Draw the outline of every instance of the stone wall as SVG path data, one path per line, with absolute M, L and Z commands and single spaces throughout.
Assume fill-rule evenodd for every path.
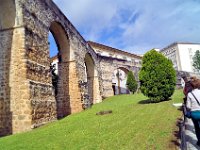
M 35 87 L 39 87 L 39 89 L 45 89 L 43 93 L 39 93 L 36 97 L 34 94 L 31 98 L 32 103 L 37 104 L 37 106 L 32 106 L 33 110 L 35 114 L 32 119 L 34 124 L 38 124 L 49 121 L 55 118 L 55 114 L 59 119 L 69 114 L 81 111 L 82 110 L 81 97 L 78 81 L 84 78 L 81 73 L 83 69 L 79 67 L 84 59 L 86 53 L 90 53 L 93 58 L 96 54 L 87 46 L 87 42 L 83 39 L 73 26 L 57 7 L 52 1 L 48 0 L 43 1 L 39 0 L 32 1 L 28 0 L 29 1 L 23 1 L 24 20 L 26 32 L 26 43 L 27 49 L 31 49 L 31 55 L 28 55 L 28 61 L 31 65 L 36 67 L 32 70 L 30 69 L 28 78 Z M 62 60 L 59 64 L 58 70 L 59 74 L 58 89 L 58 93 L 56 96 L 52 95 L 53 92 L 51 84 L 51 78 L 48 73 L 49 66 L 50 62 L 48 46 L 47 45 L 49 29 L 53 31 L 52 32 L 55 36 L 57 38 L 59 50 Z M 57 32 L 61 33 L 61 35 L 57 35 Z
M 112 87 L 112 75 L 114 71 L 113 60 L 105 57 L 101 57 L 100 60 L 100 64 L 102 72 L 102 79 L 103 95 L 102 93 L 103 98 L 109 97 L 114 95 L 114 93 Z
M 137 81 L 138 79 L 138 74 L 139 70 L 141 67 L 142 57 L 138 55 L 132 54 L 118 49 L 108 46 L 98 43 L 90 41 L 88 41 L 89 45 L 93 48 L 98 55 L 98 58 L 101 71 L 101 81 L 102 81 L 100 86 L 103 88 L 102 93 L 103 98 L 104 98 L 115 95 L 114 94 L 114 89 L 116 85 L 111 82 L 113 82 L 113 78 L 114 72 L 115 71 L 118 69 L 125 71 L 127 73 L 129 72 L 127 71 L 132 71 L 134 74 L 136 78 Z
M 70 114 L 82 111 L 82 107 L 81 90 L 79 85 L 79 81 L 83 81 L 86 77 L 83 73 L 85 69 L 82 64 L 84 64 L 85 55 L 88 53 L 94 61 L 95 69 L 97 73 L 93 83 L 96 91 L 91 97 L 94 97 L 97 102 L 101 102 L 101 93 L 102 89 L 99 86 L 101 83 L 99 75 L 100 69 L 96 53 L 93 50 L 69 21 L 53 2 L 50 0 L 3 0 L 1 5 L 2 9 L 0 9 L 0 55 L 2 59 L 0 61 L 0 117 L 0 134 L 3 135 L 25 131 L 39 126 L 43 124 L 65 116 Z M 50 71 L 50 60 L 48 42 L 48 36 L 50 30 L 55 35 L 61 57 L 59 64 L 58 94 L 55 96 Z M 11 18 L 7 19 L 3 15 L 6 11 L 4 7 L 8 7 L 8 11 L 13 11 Z
M 140 66 L 134 66 L 136 65 L 131 63 L 131 62 L 124 60 L 113 58 L 103 56 L 99 56 L 99 61 L 101 69 L 102 77 L 102 85 L 103 90 L 102 94 L 103 98 L 109 97 L 114 95 L 114 92 L 112 86 L 112 76 L 115 70 L 119 69 L 119 68 L 134 72 L 133 73 L 136 78 L 137 81 L 138 79 L 138 75 L 140 68 Z
M 8 133 L 8 134 L 12 133 L 12 125 L 11 127 L 12 121 L 12 115 L 10 111 L 10 91 L 9 82 L 9 78 L 10 68 L 9 70 L 11 55 L 11 43 L 13 32 L 13 30 L 1 30 L 0 33 L 0 73 L 0 136 L 4 135 Z
M 18 28 L 16 28 L 13 33 L 11 52 L 10 71 L 10 75 L 9 73 L 10 79 L 10 84 L 9 82 L 10 88 L 10 97 L 12 117 L 12 127 L 13 133 L 16 133 L 22 130 L 24 131 L 29 129 L 29 127 L 27 127 L 31 125 L 31 104 L 29 100 L 30 95 L 28 82 L 27 79 L 27 71 L 26 60 L 25 37 L 25 29 L 22 27 Z
M 49 58 L 48 42 L 49 22 L 48 17 L 45 10 L 48 7 L 43 2 L 37 1 L 32 1 L 29 0 L 25 1 L 21 1 L 23 10 L 23 19 L 25 31 L 25 45 L 26 49 L 25 53 L 27 73 L 26 79 L 28 86 L 28 90 L 30 94 L 28 98 L 30 102 L 31 119 L 31 125 L 27 125 L 27 128 L 33 128 L 54 120 L 57 118 L 56 101 L 52 84 L 51 77 L 49 70 L 50 59 Z
M 0 15 L 0 58 L 0 90 L 0 134 L 3 135 L 26 131 L 56 119 L 64 117 L 72 113 L 83 111 L 82 104 L 83 100 L 81 87 L 78 83 L 88 80 L 88 85 L 86 90 L 92 103 L 97 103 L 102 101 L 102 97 L 113 96 L 112 83 L 112 75 L 114 70 L 120 67 L 135 71 L 132 65 L 124 60 L 118 60 L 115 58 L 105 58 L 97 55 L 95 52 L 79 33 L 66 17 L 51 0 L 3 0 L 0 8 L 7 5 L 9 11 L 13 11 L 11 18 L 7 19 L 2 15 Z M 58 71 L 59 75 L 58 82 L 58 93 L 55 95 L 50 72 L 50 61 L 48 41 L 48 36 L 50 30 L 56 39 L 60 58 L 58 65 Z M 5 9 L 0 9 L 0 14 L 5 14 Z M 85 65 L 89 59 L 87 67 Z M 91 71 L 85 71 L 89 69 Z

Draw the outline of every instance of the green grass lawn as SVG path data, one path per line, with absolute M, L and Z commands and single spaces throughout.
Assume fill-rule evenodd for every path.
M 159 103 L 145 104 L 147 98 L 141 94 L 129 95 L 123 95 L 111 97 L 99 104 L 94 105 L 91 109 L 75 114 L 69 116 L 61 120 L 49 124 L 29 132 L 0 138 L 0 150 L 72 150 L 120 150 L 118 149 L 127 150 L 155 150 L 176 149 L 173 142 L 176 142 L 175 132 L 178 131 L 178 126 L 176 125 L 177 119 L 181 117 L 181 111 L 177 110 L 171 103 L 182 102 L 182 96 L 183 98 L 182 90 L 178 90 L 173 94 L 172 100 Z M 112 114 L 97 116 L 96 113 L 102 110 L 113 110 Z

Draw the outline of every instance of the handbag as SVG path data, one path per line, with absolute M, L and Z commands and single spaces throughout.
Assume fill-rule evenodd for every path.
M 192 119 L 199 120 L 200 120 L 200 111 L 191 111 L 190 115 Z
M 196 110 L 198 111 L 190 111 L 190 116 L 191 118 L 196 120 L 200 120 L 200 110 Z M 191 93 L 197 102 L 200 107 L 200 103 L 197 99 L 195 95 L 191 92 Z M 186 115 L 186 117 L 187 117 L 187 116 Z

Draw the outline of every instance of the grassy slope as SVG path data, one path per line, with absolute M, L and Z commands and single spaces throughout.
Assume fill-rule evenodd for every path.
M 97 150 L 101 149 L 110 150 L 122 149 L 127 150 L 134 149 L 132 150 L 159 149 L 174 149 L 172 148 L 173 132 L 177 129 L 176 122 L 177 118 L 181 116 L 181 112 L 171 105 L 175 102 L 181 102 L 182 96 L 182 91 L 176 91 L 171 101 L 154 104 L 138 104 L 139 101 L 148 99 L 141 94 L 133 95 L 126 95 L 116 96 L 109 98 L 102 103 L 93 106 L 93 108 L 77 114 L 71 115 L 61 120 L 26 133 L 0 138 L 0 149 L 11 150 L 44 150 L 48 149 L 63 150 Z M 99 116 L 95 115 L 97 111 L 112 109 L 113 113 L 109 115 Z

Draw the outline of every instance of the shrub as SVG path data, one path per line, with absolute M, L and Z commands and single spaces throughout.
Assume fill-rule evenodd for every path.
M 137 81 L 136 81 L 132 71 L 129 71 L 127 77 L 127 82 L 126 83 L 129 90 L 134 94 L 137 89 Z
M 144 55 L 142 61 L 142 67 L 139 73 L 140 87 L 141 91 L 145 96 L 149 97 L 151 101 L 157 102 L 167 100 L 173 93 L 175 89 L 176 79 L 176 73 L 173 67 L 172 61 L 168 59 L 163 55 L 154 50 L 151 50 Z
M 195 53 L 195 55 L 193 57 L 193 66 L 199 73 L 200 69 L 200 52 L 198 49 Z

